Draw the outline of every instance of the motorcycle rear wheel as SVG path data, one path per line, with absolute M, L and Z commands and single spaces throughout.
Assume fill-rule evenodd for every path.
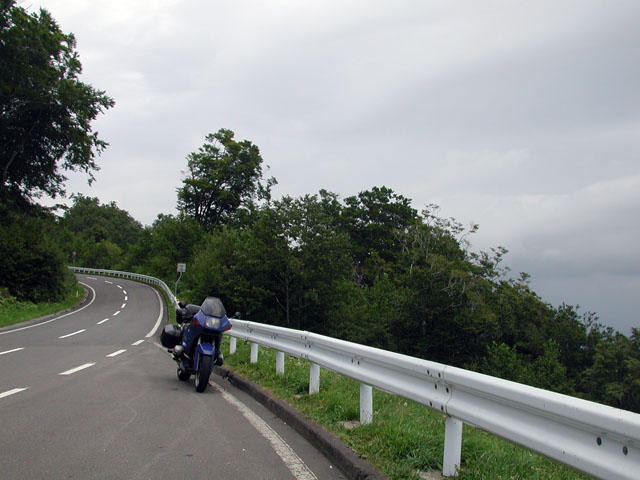
M 208 385 L 208 381 L 212 370 L 212 357 L 208 355 L 201 355 L 199 363 L 198 368 L 195 374 L 195 388 L 198 393 L 204 392 Z

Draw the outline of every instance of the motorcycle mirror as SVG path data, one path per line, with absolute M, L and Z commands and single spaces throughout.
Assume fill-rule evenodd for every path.
M 186 306 L 186 302 L 182 301 L 180 301 L 179 300 L 178 305 L 181 308 L 185 308 Z
M 233 317 L 233 318 L 238 319 L 240 319 L 241 315 L 241 313 L 240 312 L 236 312 Z

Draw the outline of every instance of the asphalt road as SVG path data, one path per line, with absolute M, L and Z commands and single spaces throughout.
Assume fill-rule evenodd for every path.
M 255 401 L 220 378 L 212 376 L 211 384 L 202 395 L 195 392 L 193 382 L 178 382 L 174 361 L 159 344 L 158 335 L 166 316 L 158 293 L 148 286 L 128 280 L 79 275 L 79 280 L 88 286 L 91 295 L 84 307 L 64 316 L 0 330 L 0 479 L 38 478 L 57 479 L 264 479 L 335 479 L 344 478 L 336 468 L 293 430 Z

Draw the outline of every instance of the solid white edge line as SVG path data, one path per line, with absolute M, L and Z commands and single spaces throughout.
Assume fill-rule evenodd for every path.
M 86 331 L 86 329 L 83 329 L 78 331 L 65 335 L 57 337 L 60 339 L 62 339 L 67 338 L 75 335 Z
M 164 313 L 164 303 L 159 294 L 154 288 L 153 290 L 157 297 L 160 305 L 160 312 L 157 320 L 156 323 L 152 329 L 145 337 L 148 338 L 152 337 L 156 332 L 160 325 L 162 321 Z
M 19 351 L 24 349 L 24 347 L 20 347 L 18 348 L 14 348 L 14 349 L 2 352 L 0 352 L 0 355 L 2 355 Z
M 127 351 L 126 349 L 121 349 L 123 350 L 119 350 L 110 354 L 106 355 L 106 357 L 114 357 Z
M 96 296 L 95 290 L 87 284 L 79 281 L 81 285 L 85 286 L 91 290 L 93 294 L 93 297 L 89 303 L 78 309 L 55 318 L 39 323 L 3 332 L 0 332 L 0 335 L 3 335 L 23 330 L 32 328 L 46 324 L 79 312 L 90 306 L 95 300 Z
M 77 372 L 95 365 L 95 362 L 91 363 L 87 363 L 69 370 L 60 373 L 57 375 L 69 375 Z
M 269 442 L 276 453 L 282 460 L 293 475 L 298 480 L 317 480 L 316 476 L 313 472 L 296 453 L 282 438 L 278 433 L 253 411 L 233 395 L 214 382 L 209 383 L 222 393 L 224 399 L 237 408 L 255 429 Z
M 11 390 L 4 392 L 0 393 L 0 398 L 8 397 L 9 396 L 26 390 L 30 387 L 26 387 L 22 388 L 15 388 Z
M 137 341 L 133 343 L 132 342 L 132 346 L 137 346 L 143 343 L 144 342 L 146 341 L 144 340 L 139 340 Z
M 275 452 L 283 461 L 297 480 L 318 480 L 313 472 L 286 442 L 261 418 L 242 402 L 215 382 L 209 381 L 211 385 L 222 393 L 224 399 L 236 407 L 258 432 L 262 434 L 270 443 Z M 159 348 L 166 351 L 164 347 L 156 342 L 151 342 Z

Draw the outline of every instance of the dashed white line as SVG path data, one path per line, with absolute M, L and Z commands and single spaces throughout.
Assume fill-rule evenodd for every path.
M 105 280 L 105 283 L 113 285 L 113 282 Z
M 268 440 L 274 450 L 286 465 L 297 480 L 317 480 L 316 476 L 304 462 L 288 444 L 282 439 L 278 433 L 274 430 L 261 418 L 242 402 L 234 396 L 215 383 L 211 382 L 212 386 L 220 391 L 226 401 L 235 406 L 259 433 Z
M 2 355 L 19 351 L 24 349 L 24 347 L 20 347 L 18 348 L 14 348 L 14 349 L 2 352 L 0 352 L 0 355 Z
M 123 293 L 125 296 L 125 300 L 126 298 L 127 293 L 126 290 L 123 289 Z
M 25 387 L 23 388 L 15 388 L 11 390 L 0 393 L 0 398 L 8 397 L 9 396 L 26 390 L 30 387 Z
M 124 309 L 126 305 L 126 303 L 124 303 L 121 305 L 121 309 Z
M 124 298 L 125 302 L 128 301 L 128 296 L 127 298 L 126 294 Z
M 98 278 L 94 277 L 87 276 L 86 278 L 90 280 L 98 280 L 96 279 Z
M 108 321 L 109 319 L 110 318 L 106 318 L 96 323 L 98 325 L 102 324 Z
M 114 313 L 113 316 L 117 316 L 120 312 L 121 311 L 118 311 Z
M 143 343 L 146 340 L 139 340 L 133 343 L 132 342 L 132 346 L 137 346 Z
M 95 362 L 91 363 L 87 363 L 64 372 L 59 373 L 59 375 L 69 375 L 77 372 L 95 365 Z
M 122 290 L 124 288 L 120 285 L 117 285 L 118 288 Z
M 82 329 L 82 330 L 77 331 L 69 334 L 58 337 L 60 339 L 62 339 L 70 337 L 75 335 L 86 331 L 86 329 Z
M 110 354 L 106 355 L 106 357 L 114 357 L 121 354 L 122 353 L 126 352 L 126 349 L 121 349 L 123 350 L 119 350 Z

